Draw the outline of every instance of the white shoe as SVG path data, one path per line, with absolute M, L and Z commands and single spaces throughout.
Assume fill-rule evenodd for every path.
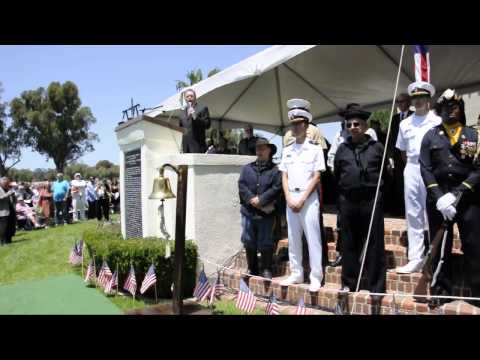
M 290 275 L 288 278 L 280 282 L 280 285 L 283 286 L 287 286 L 295 284 L 302 284 L 303 282 L 303 276 L 294 275 Z
M 414 260 L 410 261 L 405 265 L 396 269 L 396 272 L 400 274 L 408 274 L 416 272 L 421 272 L 422 268 L 423 268 L 424 260 L 422 259 L 420 260 Z
M 312 292 L 318 292 L 320 290 L 321 286 L 321 282 L 316 279 L 311 279 L 310 282 L 309 291 Z

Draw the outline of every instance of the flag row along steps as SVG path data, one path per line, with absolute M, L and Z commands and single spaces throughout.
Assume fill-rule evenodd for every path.
M 473 306 L 463 301 L 454 301 L 432 310 L 426 303 L 414 301 L 412 294 L 422 274 L 418 273 L 401 275 L 394 272 L 394 268 L 407 263 L 407 245 L 405 221 L 400 219 L 385 219 L 385 246 L 388 270 L 387 275 L 387 295 L 382 299 L 381 314 L 393 314 L 396 309 L 401 314 L 460 314 L 467 315 L 480 314 L 480 309 Z M 251 290 L 258 296 L 269 296 L 273 293 L 278 300 L 297 304 L 300 298 L 304 298 L 305 304 L 328 311 L 334 311 L 338 303 L 338 295 L 341 283 L 341 267 L 334 268 L 329 266 L 325 267 L 325 286 L 317 293 L 309 293 L 307 283 L 285 287 L 281 287 L 279 283 L 290 274 L 288 259 L 288 239 L 281 239 L 278 244 L 274 261 L 273 278 L 271 282 L 257 277 L 250 277 L 248 283 Z M 452 257 L 453 272 L 458 275 L 453 279 L 454 287 L 454 296 L 471 296 L 470 289 L 465 287 L 465 280 L 462 275 L 463 256 L 457 230 L 455 230 Z M 247 269 L 245 253 L 241 250 L 232 262 L 232 270 L 222 270 L 222 280 L 227 288 L 238 289 L 240 278 L 245 277 L 239 273 L 245 273 Z M 358 314 L 371 314 L 371 301 L 367 291 L 362 291 L 355 294 L 350 294 L 347 301 L 349 313 Z M 328 257 L 331 262 L 335 259 L 336 253 L 335 249 L 337 237 L 335 229 L 336 216 L 332 214 L 324 214 L 325 231 L 328 243 Z M 304 252 L 304 261 L 305 277 L 308 281 L 309 268 L 308 263 L 308 254 Z M 393 300 L 393 293 L 397 294 L 394 305 Z

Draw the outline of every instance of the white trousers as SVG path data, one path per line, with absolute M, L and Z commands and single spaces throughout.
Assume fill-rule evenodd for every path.
M 73 216 L 73 220 L 76 221 L 78 220 L 78 212 L 80 213 L 80 217 L 81 221 L 86 219 L 85 212 L 85 204 L 86 200 L 85 196 L 73 196 L 72 199 Z
M 304 271 L 303 270 L 302 260 L 303 256 L 302 235 L 304 232 L 308 244 L 310 268 L 310 280 L 315 279 L 321 283 L 323 278 L 322 259 L 322 252 L 320 226 L 319 219 L 319 207 L 320 205 L 317 192 L 315 191 L 309 196 L 300 212 L 295 213 L 287 206 L 288 237 L 289 243 L 289 259 L 291 274 L 303 278 Z M 289 193 L 294 199 L 299 197 L 302 193 Z
M 418 260 L 422 260 L 425 248 L 424 237 L 424 232 L 427 228 L 426 207 L 426 203 L 427 191 L 421 176 L 420 165 L 408 162 L 407 163 L 404 172 L 405 208 L 407 224 L 408 244 L 408 261 Z

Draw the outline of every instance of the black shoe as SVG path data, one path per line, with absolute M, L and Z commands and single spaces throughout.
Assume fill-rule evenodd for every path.
M 336 259 L 328 265 L 332 267 L 337 267 L 342 265 L 342 256 L 340 255 L 338 255 Z
M 272 279 L 272 271 L 273 253 L 273 249 L 270 249 L 266 250 L 262 250 L 261 253 L 261 259 L 263 271 L 262 274 L 263 277 L 268 279 Z
M 256 249 L 254 249 L 246 248 L 246 256 L 248 268 L 248 274 L 254 276 L 258 275 L 258 260 L 257 253 Z

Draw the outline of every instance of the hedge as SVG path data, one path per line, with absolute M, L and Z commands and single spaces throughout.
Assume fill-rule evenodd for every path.
M 133 238 L 124 240 L 119 230 L 114 227 L 97 230 L 88 230 L 84 232 L 83 237 L 87 251 L 86 258 L 88 262 L 92 259 L 92 254 L 94 255 L 97 274 L 105 259 L 113 274 L 118 265 L 119 277 L 119 289 L 122 289 L 132 264 L 134 266 L 138 291 L 149 267 L 152 263 L 156 266 L 157 288 L 157 297 L 162 298 L 172 298 L 171 286 L 173 281 L 174 265 L 174 242 L 170 240 L 171 255 L 167 260 L 165 256 L 166 240 L 152 237 L 148 238 Z M 195 286 L 197 262 L 197 247 L 193 241 L 187 240 L 185 246 L 184 276 L 183 287 L 183 297 L 191 297 Z M 143 295 L 154 296 L 154 287 L 152 287 Z

